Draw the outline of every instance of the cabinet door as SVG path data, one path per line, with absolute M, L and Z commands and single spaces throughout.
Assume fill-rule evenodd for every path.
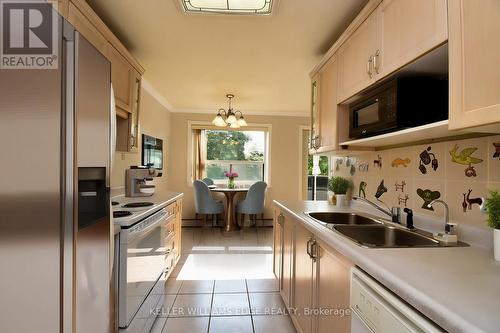
M 295 227 L 295 253 L 293 281 L 293 306 L 296 310 L 295 317 L 302 333 L 308 333 L 312 332 L 312 318 L 311 314 L 304 311 L 305 309 L 309 310 L 312 309 L 313 293 L 313 261 L 309 254 L 310 252 L 310 245 L 313 240 L 313 234 L 298 223 Z
M 292 288 L 292 271 L 293 249 L 293 241 L 294 223 L 284 214 L 283 223 L 283 252 L 282 277 L 280 287 L 280 292 L 284 302 L 287 307 L 291 306 Z
M 175 262 L 176 262 L 180 259 L 182 252 L 182 200 L 178 200 L 176 204 L 176 210 L 175 231 L 175 242 L 174 246 L 175 256 Z
M 320 93 L 319 119 L 320 147 L 319 152 L 333 150 L 337 148 L 338 141 L 337 122 L 337 95 L 338 67 L 337 56 L 335 53 L 320 71 L 321 78 Z
M 77 7 L 70 2 L 68 6 L 68 20 L 79 33 L 86 39 L 102 54 L 109 59 L 109 49 L 113 47 L 111 47 L 108 42 L 105 38 L 80 11 Z
M 353 265 L 344 257 L 339 253 L 328 247 L 323 246 L 320 242 L 318 247 L 319 255 L 316 266 L 315 299 L 315 307 L 319 309 L 326 310 L 327 312 L 322 311 L 320 315 L 316 318 L 316 333 L 346 332 L 350 332 L 350 323 L 351 317 L 345 311 L 349 311 L 350 307 L 349 297 L 350 289 L 350 270 Z M 344 311 L 343 316 L 340 311 Z
M 377 15 L 378 35 L 380 39 L 378 52 L 374 60 L 374 68 L 379 77 L 383 77 L 396 70 L 446 41 L 448 37 L 447 28 L 447 15 L 446 0 L 384 0 L 379 6 L 377 10 Z
M 282 232 L 283 234 L 282 221 L 283 217 L 277 209 L 274 213 L 273 234 L 273 271 L 275 275 L 278 279 L 281 286 L 282 270 L 282 258 L 283 254 L 282 239 L 283 241 Z
M 133 75 L 134 71 L 127 61 L 114 47 L 110 47 L 110 59 L 112 66 L 112 82 L 115 96 L 116 106 L 130 113 L 132 112 L 132 107 Z
M 449 113 L 450 129 L 460 129 L 477 126 L 487 125 L 500 122 L 500 68 L 498 64 L 500 57 L 500 0 L 448 0 L 449 26 L 449 76 L 450 88 Z
M 129 143 L 129 150 L 132 151 L 136 150 L 138 147 L 139 125 L 140 109 L 141 87 L 141 75 L 136 71 L 132 69 L 132 105 L 130 117 L 131 117 L 130 123 L 131 123 Z
M 339 49 L 338 53 L 339 87 L 339 103 L 354 95 L 374 82 L 375 78 L 372 60 L 377 48 L 377 30 L 376 13 L 372 13 L 345 42 Z
M 319 113 L 320 77 L 319 73 L 312 78 L 311 83 L 311 119 L 310 142 L 310 150 L 317 150 L 319 147 L 320 134 L 319 133 Z

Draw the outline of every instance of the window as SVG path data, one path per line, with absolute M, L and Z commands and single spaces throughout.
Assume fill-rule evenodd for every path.
M 273 8 L 273 0 L 180 0 L 184 11 L 190 13 L 214 13 L 225 14 L 270 15 Z
M 307 200 L 327 200 L 328 185 L 329 171 L 329 157 L 327 156 L 309 155 L 308 162 L 308 193 Z
M 232 171 L 238 173 L 237 182 L 241 184 L 249 184 L 259 181 L 266 181 L 267 175 L 267 167 L 266 163 L 268 148 L 268 132 L 260 130 L 242 131 L 202 129 L 195 132 L 195 136 L 200 135 L 197 152 L 195 152 L 198 157 L 196 161 L 198 172 L 195 178 L 202 178 L 207 177 L 212 179 L 217 183 L 226 183 L 227 179 L 224 175 L 224 171 Z

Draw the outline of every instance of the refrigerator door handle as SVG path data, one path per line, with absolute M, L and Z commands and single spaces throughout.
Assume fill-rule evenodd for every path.
M 64 89 L 63 93 L 62 130 L 62 143 L 63 147 L 62 172 L 64 200 L 63 205 L 63 265 L 62 269 L 63 273 L 62 282 L 62 333 L 73 333 L 73 323 L 74 319 L 73 314 L 73 292 L 74 288 L 73 279 L 74 260 L 73 256 L 74 244 L 74 200 L 76 200 L 74 193 L 74 169 L 75 153 L 74 149 L 75 137 L 75 131 L 74 127 L 75 117 L 74 81 L 75 77 L 75 35 L 74 29 L 67 21 L 63 20 L 63 37 L 62 41 L 63 55 L 63 85 Z
M 115 98 L 113 86 L 111 83 L 110 102 L 110 144 L 110 173 L 113 169 L 114 160 L 114 156 L 116 149 L 116 131 L 117 133 L 116 125 L 117 127 L 116 120 L 116 109 Z

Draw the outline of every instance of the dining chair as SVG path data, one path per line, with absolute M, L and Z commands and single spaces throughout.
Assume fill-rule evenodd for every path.
M 215 200 L 213 198 L 207 184 L 204 182 L 196 179 L 193 183 L 195 200 L 195 219 L 198 220 L 198 215 L 203 215 L 203 225 L 205 225 L 207 220 L 207 216 L 212 215 L 212 226 L 214 226 L 213 221 L 214 221 L 213 217 L 215 216 L 216 223 L 218 224 L 218 218 L 220 213 L 221 215 L 224 211 L 224 206 L 222 203 Z
M 207 185 L 209 186 L 214 185 L 214 181 L 210 178 L 206 177 L 207 178 L 202 179 L 202 183 L 203 182 Z
M 251 185 L 244 200 L 237 204 L 236 209 L 236 213 L 241 215 L 241 227 L 244 224 L 245 214 L 249 215 L 250 221 L 251 219 L 256 226 L 257 215 L 261 213 L 261 217 L 263 220 L 265 193 L 267 185 L 264 181 L 260 181 Z

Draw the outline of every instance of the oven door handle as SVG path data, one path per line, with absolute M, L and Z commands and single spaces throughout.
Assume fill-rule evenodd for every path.
M 129 237 L 134 239 L 136 235 L 145 235 L 155 228 L 160 224 L 163 223 L 171 217 L 174 215 L 170 214 L 164 210 L 161 211 L 161 213 L 165 213 L 160 217 L 159 217 L 157 221 L 156 221 L 150 225 L 143 229 L 135 230 L 129 232 Z

